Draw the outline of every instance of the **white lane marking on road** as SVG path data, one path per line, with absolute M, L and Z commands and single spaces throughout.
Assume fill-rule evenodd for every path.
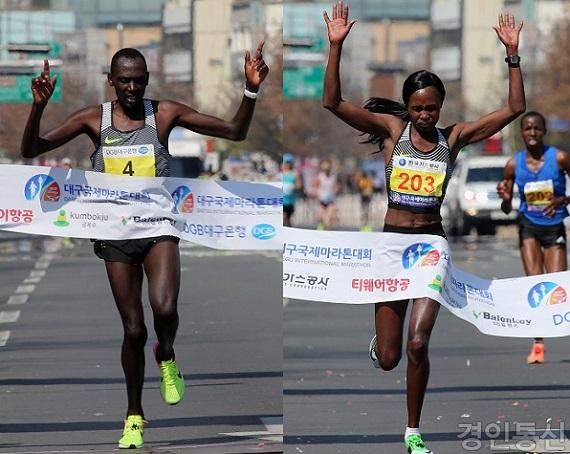
M 11 323 L 17 321 L 20 315 L 20 311 L 19 310 L 16 310 L 12 311 L 0 311 L 0 323 Z
M 38 261 L 37 263 L 36 261 L 35 268 L 38 269 L 45 269 L 49 267 L 50 263 L 50 261 Z
M 9 305 L 23 304 L 26 303 L 29 297 L 30 296 L 26 294 L 22 294 L 20 295 L 14 295 L 9 298 L 7 302 L 8 306 Z
M 40 277 L 29 277 L 25 279 L 24 279 L 23 283 L 26 284 L 36 284 L 40 282 L 42 278 Z
M 30 277 L 40 277 L 40 278 L 45 276 L 46 272 L 45 270 L 34 270 L 30 272 Z
M 5 346 L 10 336 L 10 331 L 0 331 L 0 347 Z
M 260 418 L 266 429 L 266 431 L 239 432 L 227 433 L 220 433 L 220 435 L 232 436 L 239 437 L 258 438 L 259 440 L 277 442 L 283 442 L 283 417 L 275 417 L 273 418 Z
M 281 417 L 262 417 L 261 420 L 267 430 L 275 434 L 279 434 L 283 435 L 283 418 Z
M 35 287 L 35 285 L 27 284 L 29 285 L 22 285 L 18 286 L 15 292 L 17 294 L 22 294 L 31 293 L 34 291 Z

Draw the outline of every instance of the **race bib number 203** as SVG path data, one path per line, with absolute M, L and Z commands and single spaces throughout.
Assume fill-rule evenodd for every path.
M 394 159 L 392 172 L 390 178 L 390 186 L 393 191 L 406 194 L 424 196 L 441 196 L 443 192 L 443 186 L 446 176 L 447 164 L 443 162 L 433 161 L 403 157 L 398 157 Z

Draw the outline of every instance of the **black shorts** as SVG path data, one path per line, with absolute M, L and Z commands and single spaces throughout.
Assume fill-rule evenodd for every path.
M 283 213 L 289 216 L 290 216 L 294 213 L 295 209 L 294 205 L 283 205 Z
M 551 226 L 539 225 L 532 222 L 523 215 L 519 216 L 519 247 L 522 247 L 522 243 L 524 239 L 535 239 L 540 243 L 541 247 L 546 248 L 554 246 L 566 247 L 566 232 L 564 223 L 557 224 Z
M 135 265 L 139 265 L 143 263 L 146 256 L 152 247 L 156 244 L 163 241 L 171 241 L 178 244 L 180 240 L 178 237 L 170 236 L 158 236 L 160 237 L 145 238 L 129 240 L 94 240 L 94 253 L 100 258 L 106 261 L 113 262 L 120 262 Z
M 386 224 L 384 225 L 383 230 L 385 232 L 397 233 L 410 234 L 427 234 L 436 235 L 448 239 L 443 228 L 442 224 L 438 222 L 438 223 L 431 224 L 421 227 L 403 227 Z

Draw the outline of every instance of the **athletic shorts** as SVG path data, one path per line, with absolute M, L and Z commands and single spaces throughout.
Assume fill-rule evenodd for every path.
M 283 213 L 289 216 L 290 216 L 294 213 L 295 209 L 294 205 L 283 205 Z
M 179 237 L 169 236 L 158 236 L 160 237 L 145 238 L 129 240 L 94 240 L 94 253 L 100 258 L 106 261 L 113 262 L 120 262 L 135 265 L 139 265 L 143 263 L 146 256 L 152 247 L 156 244 L 163 241 L 171 241 L 177 244 L 180 242 Z
M 445 232 L 441 223 L 435 223 L 420 227 L 403 227 L 386 224 L 384 225 L 383 230 L 385 232 L 397 233 L 410 234 L 427 234 L 436 235 L 447 239 Z
M 546 248 L 554 246 L 566 247 L 566 233 L 564 224 L 562 223 L 550 226 L 540 225 L 533 223 L 524 216 L 519 216 L 519 247 L 522 247 L 522 243 L 524 239 L 535 239 L 540 242 L 541 247 Z

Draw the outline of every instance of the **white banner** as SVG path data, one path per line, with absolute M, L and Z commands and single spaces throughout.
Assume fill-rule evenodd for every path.
M 570 271 L 529 277 L 490 280 L 481 278 L 462 271 L 452 265 L 447 240 L 435 235 L 410 235 L 390 233 L 331 232 L 284 228 L 283 265 L 283 296 L 294 299 L 353 304 L 362 304 L 428 297 L 437 301 L 457 316 L 473 324 L 484 334 L 513 337 L 554 337 L 570 335 L 570 307 L 568 293 L 570 286 Z
M 256 183 L 177 178 L 125 177 L 86 171 L 34 166 L 0 165 L 0 179 L 2 187 L 2 197 L 0 201 L 0 229 L 33 234 L 100 239 L 128 239 L 169 235 L 206 246 L 221 249 L 248 249 L 279 250 L 282 246 L 282 192 L 280 184 Z

